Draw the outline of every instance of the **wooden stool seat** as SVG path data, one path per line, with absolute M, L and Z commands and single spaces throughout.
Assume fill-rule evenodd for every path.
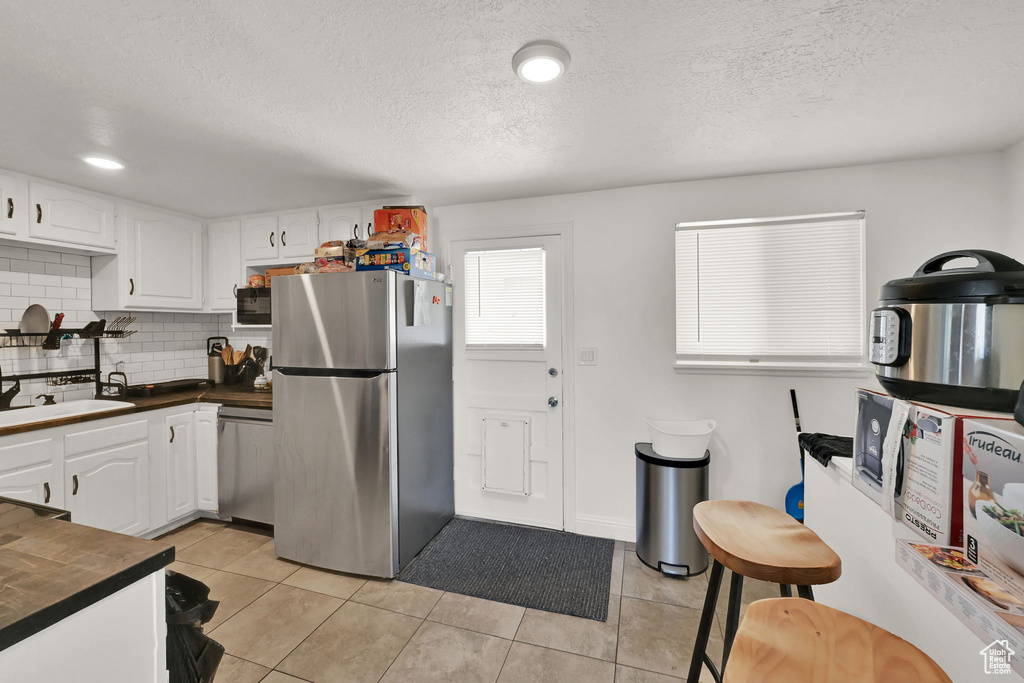
M 817 585 L 831 583 L 841 575 L 841 561 L 838 555 L 811 530 L 780 510 L 750 501 L 714 500 L 699 503 L 693 509 L 694 528 L 698 536 L 711 555 L 729 570 L 747 577 L 780 584 Z
M 737 632 L 722 683 L 772 682 L 841 683 L 950 683 L 950 679 L 934 661 L 912 644 L 870 623 L 838 610 L 802 598 L 781 598 L 756 601 L 749 606 Z

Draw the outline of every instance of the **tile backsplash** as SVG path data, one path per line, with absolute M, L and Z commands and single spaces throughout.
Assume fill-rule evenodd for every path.
M 63 326 L 78 328 L 95 319 L 104 318 L 110 323 L 120 315 L 133 315 L 137 320 L 129 327 L 137 332 L 124 340 L 106 339 L 100 340 L 101 366 L 104 377 L 122 363 L 131 384 L 207 376 L 206 339 L 213 336 L 228 336 L 234 346 L 249 344 L 269 347 L 269 332 L 231 332 L 231 315 L 195 313 L 95 312 L 91 310 L 91 273 L 89 257 L 46 250 L 0 246 L 0 328 L 17 328 L 24 310 L 31 304 L 41 304 L 52 316 L 60 312 L 65 313 Z M 0 366 L 5 376 L 51 370 L 69 370 L 93 367 L 93 341 L 74 339 L 62 341 L 61 350 L 45 351 L 39 348 L 0 348 Z M 55 394 L 58 401 L 93 397 L 94 384 L 48 386 L 43 379 L 24 383 L 12 405 L 40 404 L 39 394 Z M 3 388 L 8 389 L 12 385 L 5 381 Z

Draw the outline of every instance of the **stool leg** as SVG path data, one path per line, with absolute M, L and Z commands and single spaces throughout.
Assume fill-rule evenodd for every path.
M 708 587 L 700 623 L 698 630 L 686 683 L 699 683 L 700 673 L 709 638 L 724 570 L 724 566 L 715 559 L 710 574 Z
M 780 584 L 781 597 L 786 598 L 792 597 L 792 593 L 791 588 L 789 584 Z
M 812 589 L 810 585 L 798 585 L 797 588 L 799 597 L 813 601 L 814 601 Z
M 730 651 L 738 626 L 740 614 L 743 582 L 743 575 L 733 570 L 731 579 L 728 608 L 725 631 L 725 638 L 722 662 L 722 671 L 725 671 Z

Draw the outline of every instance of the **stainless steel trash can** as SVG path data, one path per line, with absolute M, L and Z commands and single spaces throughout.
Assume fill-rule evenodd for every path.
M 663 458 L 655 453 L 650 443 L 636 443 L 635 447 L 636 461 L 636 554 L 643 563 L 667 575 L 686 577 L 703 573 L 708 568 L 708 553 L 694 531 L 692 509 L 698 503 L 707 499 L 710 453 L 706 450 L 703 458 L 687 460 Z

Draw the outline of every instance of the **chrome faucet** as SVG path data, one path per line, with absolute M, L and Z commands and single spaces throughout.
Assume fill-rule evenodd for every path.
M 0 410 L 7 410 L 11 408 L 11 403 L 20 391 L 21 387 L 20 378 L 15 378 L 13 387 L 0 394 Z M 0 367 L 0 389 L 2 389 L 2 385 L 4 381 L 3 376 L 2 367 Z

